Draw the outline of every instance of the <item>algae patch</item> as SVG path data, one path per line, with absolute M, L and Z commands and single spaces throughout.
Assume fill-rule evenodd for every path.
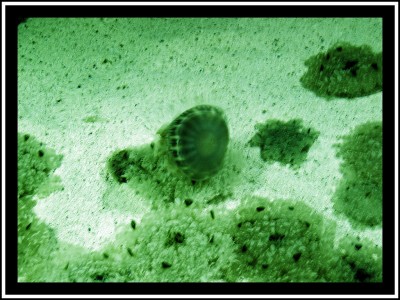
M 344 137 L 342 143 L 335 145 L 338 149 L 337 155 L 343 159 L 341 166 L 341 170 L 343 177 L 337 189 L 333 198 L 335 211 L 346 215 L 355 227 L 360 225 L 372 227 L 381 225 L 382 221 L 382 122 L 368 122 L 355 128 L 352 133 Z
M 32 209 L 37 203 L 32 199 L 32 195 L 39 194 L 42 196 L 47 195 L 61 188 L 60 178 L 51 175 L 52 171 L 61 165 L 62 155 L 58 155 L 52 150 L 47 148 L 40 142 L 31 135 L 27 134 L 18 133 L 18 281 L 37 281 L 44 280 L 52 271 L 52 267 L 51 263 L 53 256 L 53 252 L 58 248 L 58 243 L 53 230 L 37 218 Z
M 40 142 L 31 135 L 27 134 L 18 133 L 18 197 L 23 197 L 37 193 L 40 187 L 44 194 L 48 194 L 53 191 L 59 188 L 59 180 L 54 178 L 48 179 L 52 172 L 61 165 L 62 155 L 56 154 L 54 150 L 46 148 L 43 143 Z M 47 183 L 49 187 L 43 187 Z
M 312 91 L 317 95 L 329 99 L 336 97 L 345 98 L 352 98 L 366 96 L 382 91 L 382 53 L 374 53 L 369 45 L 355 46 L 345 42 L 338 42 L 326 51 L 313 56 L 306 60 L 305 64 L 308 68 L 307 72 L 302 76 L 300 81 L 305 88 Z
M 319 135 L 319 132 L 310 127 L 304 127 L 302 121 L 299 119 L 295 119 L 285 122 L 273 119 L 265 122 L 265 123 L 256 125 L 257 132 L 249 142 L 250 146 L 260 147 L 261 158 L 267 162 L 272 162 L 277 161 L 284 165 L 290 165 L 290 167 L 295 169 L 300 167 L 307 159 L 307 153 Z

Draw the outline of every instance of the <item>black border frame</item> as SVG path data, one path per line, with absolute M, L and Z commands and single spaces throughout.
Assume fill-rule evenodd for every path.
M 394 98 L 395 77 L 394 62 L 394 34 L 395 10 L 394 6 L 323 6 L 319 5 L 311 6 L 210 6 L 92 6 L 31 6 L 5 5 L 6 41 L 5 49 L 6 59 L 6 97 L 5 101 L 6 117 L 6 186 L 7 186 L 5 203 L 6 207 L 6 276 L 5 295 L 26 295 L 31 294 L 56 295 L 61 294 L 78 295 L 129 295 L 133 292 L 137 295 L 229 295 L 320 294 L 351 295 L 384 294 L 389 295 L 395 293 L 394 254 L 394 186 L 395 182 L 394 165 L 394 128 L 395 113 Z M 383 18 L 384 87 L 383 98 L 383 148 L 384 152 L 383 159 L 383 211 L 384 215 L 383 222 L 383 283 L 326 283 L 322 284 L 312 283 L 191 283 L 83 283 L 17 283 L 17 228 L 16 224 L 17 208 L 16 200 L 17 182 L 16 166 L 17 158 L 17 122 L 17 37 L 18 25 L 22 19 L 32 17 L 372 17 Z

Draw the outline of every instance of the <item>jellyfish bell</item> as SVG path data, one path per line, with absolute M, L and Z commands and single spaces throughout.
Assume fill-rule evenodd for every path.
M 216 174 L 222 167 L 229 140 L 229 132 L 224 113 L 220 108 L 209 105 L 199 105 L 185 111 L 175 118 L 171 123 L 160 128 L 158 132 L 160 137 L 159 142 L 159 153 L 165 154 L 172 165 L 178 170 L 192 180 L 199 181 L 209 178 Z

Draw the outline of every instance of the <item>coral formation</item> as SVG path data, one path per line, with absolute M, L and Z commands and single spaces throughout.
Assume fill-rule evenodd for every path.
M 52 266 L 53 255 L 59 245 L 53 229 L 38 219 L 33 210 L 34 206 L 36 205 L 36 201 L 32 200 L 28 195 L 18 200 L 18 281 L 31 282 L 46 281 L 54 276 L 53 272 L 58 272 Z
M 130 233 L 131 238 L 122 237 L 119 241 L 131 249 L 133 254 L 132 263 L 132 269 L 137 273 L 135 280 L 139 281 L 174 282 L 190 281 L 195 282 L 220 280 L 222 276 L 222 271 L 230 259 L 233 245 L 229 235 L 225 232 L 224 219 L 213 219 L 206 211 L 186 206 L 182 203 L 179 207 L 164 209 L 146 215 L 139 227 L 134 232 Z
M 349 273 L 347 281 L 360 282 L 382 282 L 382 248 L 375 245 L 369 240 L 363 240 L 358 237 L 345 237 L 340 240 L 338 252 L 339 252 L 341 261 L 346 267 L 348 273 Z
M 373 53 L 372 48 L 366 45 L 358 46 L 354 46 L 346 42 L 338 42 L 325 52 L 313 56 L 306 60 L 305 64 L 308 68 L 307 72 L 302 76 L 301 81 L 304 87 L 314 92 L 316 95 L 330 99 L 334 97 L 351 98 L 369 95 L 378 92 L 382 90 L 382 53 Z
M 320 133 L 310 127 L 307 128 L 303 127 L 301 119 L 294 119 L 287 122 L 285 122 L 278 120 L 269 120 L 265 123 L 256 125 L 257 132 L 249 142 L 250 146 L 260 147 L 261 157 L 264 161 L 277 161 L 284 165 L 288 164 L 293 168 L 298 168 L 307 158 L 307 154 L 310 148 L 319 135 Z
M 36 140 L 32 135 L 26 134 L 18 133 L 18 197 L 20 198 L 29 195 L 33 195 L 37 190 L 48 178 L 51 171 L 60 166 L 62 158 L 62 155 L 57 155 L 53 150 L 45 148 L 43 144 Z
M 49 177 L 52 171 L 61 165 L 62 155 L 58 155 L 52 150 L 47 148 L 40 142 L 35 139 L 32 135 L 26 134 L 18 133 L 18 271 L 19 281 L 35 281 L 44 280 L 53 272 L 50 263 L 53 251 L 57 248 L 57 240 L 55 236 L 54 231 L 38 219 L 34 213 L 32 208 L 37 204 L 31 197 L 40 191 L 43 193 L 49 193 L 60 187 L 54 185 L 54 181 L 51 181 Z
M 21 230 L 31 230 L 46 237 L 46 243 L 37 243 L 31 239 L 28 249 L 20 248 L 33 256 L 29 260 L 24 260 L 21 265 L 21 281 L 116 282 L 208 282 L 213 281 L 244 282 L 379 282 L 382 278 L 382 256 L 380 248 L 370 244 L 368 240 L 357 240 L 351 237 L 342 239 L 338 249 L 333 248 L 335 224 L 327 220 L 300 201 L 278 200 L 271 202 L 264 198 L 248 197 L 233 211 L 211 215 L 208 210 L 190 207 L 185 203 L 152 211 L 143 218 L 140 223 L 130 221 L 117 236 L 115 241 L 97 252 L 57 242 L 52 231 L 33 220 L 32 225 L 21 224 Z M 23 214 L 27 216 L 33 215 L 30 208 Z M 46 255 L 51 248 L 51 256 Z
M 338 149 L 337 156 L 343 159 L 341 166 L 341 170 L 343 177 L 337 188 L 333 198 L 335 211 L 344 213 L 354 225 L 375 226 L 382 224 L 382 122 L 368 122 L 355 128 L 351 134 L 343 137 L 343 143 L 335 145 Z
M 333 245 L 335 225 L 326 221 L 318 214 L 303 203 L 294 201 L 276 200 L 272 202 L 267 199 L 249 196 L 233 215 L 234 219 L 231 230 L 236 247 L 237 260 L 231 260 L 228 279 L 233 282 L 239 280 L 266 282 L 318 282 L 338 280 L 345 275 L 340 272 L 335 272 L 333 267 L 338 263 L 338 257 L 333 250 Z

